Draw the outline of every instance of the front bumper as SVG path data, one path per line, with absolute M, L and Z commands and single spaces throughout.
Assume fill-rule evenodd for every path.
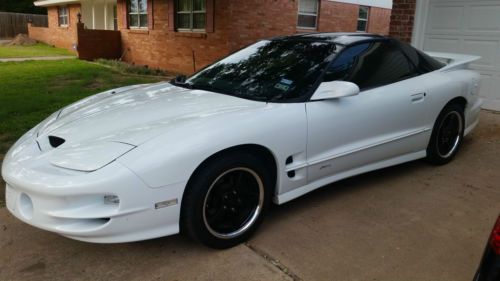
M 116 243 L 143 240 L 175 234 L 179 232 L 180 203 L 186 182 L 182 182 L 156 189 L 150 188 L 135 174 L 117 161 L 113 162 L 101 169 L 90 173 L 78 172 L 55 167 L 41 156 L 35 142 L 28 141 L 19 146 L 22 152 L 17 152 L 15 157 L 8 153 L 2 166 L 2 175 L 6 182 L 6 202 L 8 210 L 19 219 L 33 226 L 77 240 L 100 243 Z M 104 196 L 117 196 L 120 203 L 110 204 L 104 201 Z

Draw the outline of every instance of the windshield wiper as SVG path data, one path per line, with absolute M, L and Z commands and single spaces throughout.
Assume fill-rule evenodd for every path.
M 224 92 L 220 89 L 216 87 L 206 84 L 200 85 L 202 84 L 191 84 L 192 89 L 202 90 L 207 91 L 224 94 L 227 94 Z

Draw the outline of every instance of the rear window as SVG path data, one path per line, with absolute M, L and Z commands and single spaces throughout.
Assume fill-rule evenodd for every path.
M 445 66 L 445 64 L 431 57 L 425 53 L 419 50 L 414 48 L 407 43 L 399 42 L 400 47 L 410 60 L 417 68 L 421 73 L 426 73 L 434 71 L 439 69 Z

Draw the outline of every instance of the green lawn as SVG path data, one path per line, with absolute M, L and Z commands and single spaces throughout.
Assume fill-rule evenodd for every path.
M 40 43 L 30 46 L 10 46 L 0 45 L 0 58 L 14 58 L 35 57 L 58 56 L 73 56 L 75 55 L 66 49 L 56 48 L 45 44 Z
M 130 76 L 102 66 L 78 60 L 63 60 L 59 61 L 33 61 L 0 63 L 0 160 L 10 146 L 25 132 L 43 120 L 52 113 L 66 105 L 90 95 L 98 93 L 108 89 L 134 84 L 155 82 L 165 80 L 157 77 L 135 76 Z

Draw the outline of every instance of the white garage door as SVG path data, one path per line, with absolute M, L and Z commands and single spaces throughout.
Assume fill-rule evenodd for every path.
M 424 17 L 420 16 L 421 20 L 426 18 L 423 30 L 424 34 L 420 44 L 426 51 L 454 52 L 459 53 L 481 55 L 482 59 L 471 64 L 471 68 L 480 72 L 483 78 L 481 94 L 485 100 L 483 108 L 500 110 L 500 0 L 493 1 L 471 0 L 428 0 L 427 6 L 423 10 L 427 12 Z

